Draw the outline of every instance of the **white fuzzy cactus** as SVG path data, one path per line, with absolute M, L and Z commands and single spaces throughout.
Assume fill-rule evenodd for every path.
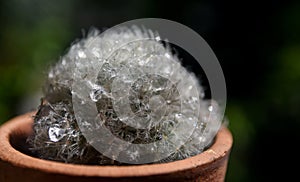
M 183 67 L 176 56 L 172 54 L 168 45 L 164 45 L 158 35 L 150 30 L 142 30 L 137 27 L 122 27 L 115 30 L 105 32 L 101 34 L 94 30 L 84 39 L 71 46 L 69 51 L 49 72 L 45 87 L 45 100 L 41 105 L 35 118 L 34 127 L 34 135 L 29 138 L 32 151 L 41 158 L 72 163 L 84 163 L 111 164 L 134 163 L 151 155 L 151 159 L 143 160 L 148 162 L 165 162 L 183 159 L 201 153 L 212 141 L 222 122 L 217 103 L 210 100 L 204 100 L 204 92 L 195 76 Z M 88 139 L 81 129 L 88 133 L 97 133 L 97 128 L 107 128 L 113 136 L 123 141 L 117 145 L 118 153 L 113 148 L 109 146 L 101 150 L 94 146 L 100 143 L 110 144 L 107 138 L 99 136 L 95 145 Z M 83 117 L 91 111 L 86 105 L 91 102 L 96 106 L 97 120 L 93 122 Z M 151 149 L 140 147 L 147 144 L 152 144 Z M 125 162 L 120 158 L 129 160 Z M 79 110 L 81 114 L 76 115 Z

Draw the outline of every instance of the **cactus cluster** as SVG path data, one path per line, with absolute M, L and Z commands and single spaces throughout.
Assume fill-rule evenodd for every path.
M 69 163 L 108 165 L 113 164 L 119 165 L 124 164 L 117 158 L 128 158 L 129 163 L 136 161 L 150 154 L 151 150 L 132 150 L 133 146 L 152 144 L 156 151 L 152 159 L 153 163 L 169 162 L 186 158 L 201 153 L 212 141 L 221 123 L 221 117 L 218 111 L 218 104 L 211 100 L 205 100 L 203 89 L 196 77 L 182 66 L 177 56 L 173 54 L 168 45 L 161 40 L 158 34 L 150 30 L 133 27 L 121 27 L 117 29 L 100 33 L 96 30 L 91 31 L 87 37 L 72 45 L 66 55 L 62 56 L 58 62 L 49 70 L 45 84 L 43 100 L 34 119 L 34 134 L 28 138 L 31 151 L 41 158 Z M 126 143 L 118 146 L 118 151 L 112 158 L 109 154 L 110 147 L 102 151 L 97 150 L 91 141 L 86 138 L 80 127 L 91 126 L 86 128 L 90 133 L 97 132 L 97 128 L 104 127 L 109 130 L 112 135 Z M 94 103 L 97 113 L 97 121 L 92 122 L 83 117 L 85 113 L 92 112 L 85 106 L 89 103 Z M 99 136 L 97 140 L 109 143 L 105 137 Z M 160 151 L 164 151 L 169 155 L 162 158 Z M 76 115 L 78 108 L 82 114 Z

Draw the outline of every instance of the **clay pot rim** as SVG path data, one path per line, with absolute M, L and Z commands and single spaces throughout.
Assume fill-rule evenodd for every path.
M 0 128 L 0 160 L 23 168 L 29 168 L 55 174 L 61 174 L 73 176 L 107 177 L 133 177 L 138 176 L 161 175 L 194 169 L 192 168 L 206 168 L 210 165 L 224 158 L 229 155 L 233 140 L 231 133 L 226 127 L 222 127 L 217 134 L 213 145 L 202 153 L 198 155 L 182 160 L 160 164 L 150 164 L 130 166 L 94 166 L 74 164 L 69 164 L 36 158 L 25 154 L 17 150 L 11 145 L 10 140 L 11 136 L 20 134 L 29 133 L 35 112 L 31 112 L 16 117 L 5 123 Z

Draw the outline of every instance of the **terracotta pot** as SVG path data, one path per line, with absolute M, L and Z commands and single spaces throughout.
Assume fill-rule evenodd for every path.
M 68 164 L 40 159 L 29 155 L 25 141 L 27 136 L 31 134 L 33 121 L 32 117 L 35 113 L 29 113 L 17 117 L 7 122 L 0 127 L 0 182 L 27 182 L 40 181 L 44 182 L 67 181 L 77 182 L 88 181 L 88 182 L 95 181 L 224 181 L 228 159 L 233 140 L 230 131 L 225 128 L 221 128 L 216 137 L 214 144 L 204 152 L 196 156 L 183 160 L 161 164 L 138 165 L 132 166 L 93 166 Z

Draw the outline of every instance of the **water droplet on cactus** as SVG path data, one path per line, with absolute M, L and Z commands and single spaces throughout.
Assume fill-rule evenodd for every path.
M 81 58 L 86 58 L 87 57 L 85 53 L 84 52 L 80 50 L 79 52 L 78 50 L 78 57 Z
M 213 110 L 213 106 L 211 104 L 208 108 L 208 109 L 211 113 Z
M 48 131 L 48 135 L 50 140 L 54 142 L 57 142 L 61 140 L 65 135 L 65 130 L 57 127 L 50 127 Z

